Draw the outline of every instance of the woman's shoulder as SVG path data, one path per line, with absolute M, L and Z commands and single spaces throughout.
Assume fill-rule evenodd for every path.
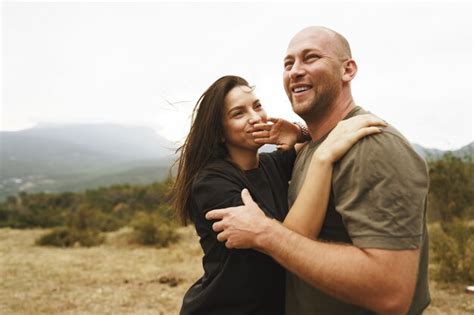
M 202 169 L 198 172 L 193 182 L 193 188 L 199 185 L 205 185 L 210 183 L 214 184 L 225 183 L 225 182 L 234 183 L 242 176 L 240 172 L 229 162 L 221 159 L 216 159 L 211 161 Z
M 243 176 L 238 173 L 231 164 L 223 162 L 216 162 L 210 163 L 205 168 L 198 172 L 192 184 L 191 195 L 198 210 L 199 213 L 204 213 L 211 209 L 241 205 L 241 190 L 246 187 Z M 200 218 L 204 220 L 202 214 Z
M 260 153 L 259 158 L 262 165 L 269 166 L 274 165 L 285 170 L 292 170 L 296 156 L 296 149 L 292 148 L 288 150 L 276 150 L 272 152 Z

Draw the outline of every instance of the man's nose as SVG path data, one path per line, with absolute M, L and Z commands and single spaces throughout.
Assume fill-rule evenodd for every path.
M 303 76 L 304 72 L 304 70 L 301 63 L 299 61 L 295 61 L 295 62 L 292 66 L 289 72 L 289 78 L 293 80 L 302 76 Z

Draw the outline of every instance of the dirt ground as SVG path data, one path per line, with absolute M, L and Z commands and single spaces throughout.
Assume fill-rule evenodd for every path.
M 181 241 L 168 248 L 159 249 L 136 246 L 127 244 L 127 236 L 130 230 L 125 229 L 108 235 L 106 243 L 102 246 L 90 248 L 73 248 L 67 249 L 35 246 L 33 241 L 47 230 L 30 230 L 0 229 L 0 314 L 164 314 L 178 314 L 183 294 L 202 273 L 201 262 L 201 250 L 193 229 L 189 227 L 180 229 Z M 464 293 L 464 285 L 442 286 L 432 281 L 431 286 L 433 303 L 424 314 L 474 314 L 474 295 Z

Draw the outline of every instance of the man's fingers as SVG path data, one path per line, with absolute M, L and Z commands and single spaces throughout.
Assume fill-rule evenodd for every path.
M 221 242 L 225 242 L 228 238 L 228 234 L 227 231 L 224 231 L 220 233 L 217 236 L 217 240 Z
M 255 204 L 255 203 L 252 198 L 248 190 L 249 189 L 244 188 L 241 193 L 242 200 L 244 204 L 244 205 L 248 205 Z
M 213 210 L 206 213 L 205 218 L 208 220 L 218 220 L 222 219 L 227 213 L 229 211 L 225 209 L 215 209 L 217 210 Z
M 219 232 L 224 230 L 224 225 L 223 221 L 218 221 L 214 223 L 213 222 L 212 228 L 215 232 Z

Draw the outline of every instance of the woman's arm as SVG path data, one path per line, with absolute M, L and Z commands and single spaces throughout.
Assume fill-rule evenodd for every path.
M 315 153 L 312 158 L 302 187 L 296 199 L 283 222 L 286 227 L 304 236 L 314 239 L 318 236 L 326 213 L 327 204 L 329 199 L 330 188 L 332 176 L 333 163 L 320 157 Z
M 303 185 L 295 201 L 283 223 L 288 228 L 300 234 L 313 239 L 317 237 L 320 231 L 325 215 L 331 189 L 331 183 L 333 167 L 333 163 L 340 159 L 356 142 L 365 136 L 382 132 L 380 128 L 374 126 L 386 126 L 384 121 L 372 115 L 367 114 L 354 117 L 340 122 L 330 133 L 313 154 Z

